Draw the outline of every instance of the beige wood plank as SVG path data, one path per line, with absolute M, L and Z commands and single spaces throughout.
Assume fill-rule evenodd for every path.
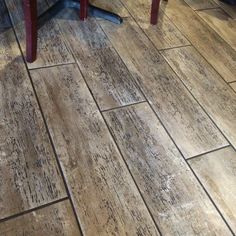
M 193 47 L 187 47 L 185 48 L 173 49 L 162 52 L 168 62 L 171 66 L 195 97 L 201 105 L 214 121 L 230 142 L 236 147 L 236 94 L 215 71 L 201 56 Z
M 28 75 L 12 30 L 10 29 L 0 34 L 0 134 L 0 219 L 25 211 L 59 199 L 65 197 L 66 193 L 55 158 L 44 124 Z
M 219 209 L 234 232 L 236 233 L 236 180 L 236 153 L 231 146 L 229 147 L 192 159 L 188 161 L 196 174 L 213 199 Z
M 112 133 L 134 177 L 149 208 L 163 235 L 230 235 L 229 231 L 218 213 L 200 186 L 175 146 L 148 105 L 143 103 L 141 104 L 115 110 L 104 113 L 106 119 Z
M 236 80 L 236 52 L 212 29 L 182 0 L 170 0 L 165 6 L 165 12 L 168 16 L 188 39 L 206 59 L 217 71 L 226 81 L 230 82 Z M 191 23 L 187 19 L 191 19 Z M 163 9 L 165 4 L 162 4 Z
M 80 232 L 72 210 L 69 201 L 65 201 L 43 208 L 7 221 L 0 224 L 0 236 L 38 236 L 42 235 L 49 236 L 80 236 L 81 234 Z
M 52 138 L 66 177 L 73 200 L 75 208 L 79 217 L 84 235 L 92 236 L 97 235 L 158 235 L 156 228 L 124 163 L 93 100 L 79 71 L 75 65 L 64 66 L 32 71 L 32 75 L 39 99 L 42 105 Z
M 206 21 L 222 38 L 235 50 L 236 50 L 236 20 L 234 20 L 227 15 L 223 10 L 219 9 L 211 9 L 209 10 L 200 11 L 199 10 L 198 15 Z
M 198 1 L 194 0 L 183 0 L 194 10 L 201 10 L 206 9 L 219 7 L 219 5 L 213 0 L 196 0 Z
M 162 11 L 159 12 L 159 15 L 158 24 L 154 26 L 150 24 L 151 1 L 141 0 L 120 0 L 129 11 L 132 16 L 133 16 L 140 26 L 149 37 L 158 49 L 163 49 L 181 46 L 185 45 L 189 45 L 188 41 L 183 35 L 168 18 L 164 15 Z M 115 5 L 114 8 L 115 10 Z
M 109 41 L 100 27 L 95 20 L 90 18 L 84 22 L 78 21 L 78 14 L 72 11 L 66 11 L 64 15 L 62 12 L 64 18 L 69 18 L 66 16 L 70 15 L 70 20 L 60 20 L 60 26 L 65 36 L 69 42 L 80 68 L 101 110 L 104 110 L 143 101 L 144 99 L 129 71 Z M 115 24 L 109 22 L 112 26 Z
M 65 40 L 58 26 L 53 19 L 44 25 L 38 32 L 38 49 L 37 60 L 33 63 L 28 63 L 28 68 L 33 69 L 33 68 L 63 64 L 75 62 L 69 50 Z M 20 42 L 21 47 L 25 55 L 25 33 L 23 17 L 22 0 L 7 0 L 6 3 L 10 13 L 17 36 Z M 39 14 L 48 8 L 44 0 L 38 1 L 38 2 Z
M 224 11 L 234 19 L 236 19 L 236 6 L 230 5 L 223 2 L 219 0 L 214 0 Z
M 4 31 L 4 30 L 8 30 L 6 29 L 12 26 L 11 25 L 7 10 L 6 6 L 4 2 L 5 1 L 0 1 L 0 33 Z
M 230 85 L 236 92 L 236 82 L 232 83 Z
M 121 26 L 114 26 L 104 21 L 101 24 L 103 29 L 135 78 L 155 111 L 186 158 L 193 156 L 227 145 L 225 140 L 185 87 L 166 62 L 143 33 L 134 21 L 127 18 Z

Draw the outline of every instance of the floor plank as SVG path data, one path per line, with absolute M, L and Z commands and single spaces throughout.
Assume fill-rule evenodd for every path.
M 162 235 L 230 235 L 229 231 L 221 218 L 191 172 L 184 160 L 172 142 L 149 106 L 145 103 L 115 110 L 104 113 L 106 119 L 112 133 L 135 179 L 148 206 L 160 228 Z
M 33 63 L 28 63 L 28 68 L 32 69 L 40 67 L 62 64 L 70 63 L 75 62 L 69 50 L 65 40 L 58 26 L 53 19 L 44 25 L 38 32 L 38 49 L 37 60 Z M 7 0 L 6 3 L 8 7 L 17 36 L 20 42 L 21 47 L 25 55 L 25 34 L 23 17 L 22 0 Z M 47 4 L 42 0 L 38 2 L 39 14 L 43 12 L 43 11 L 47 9 Z
M 230 5 L 225 3 L 220 0 L 214 0 L 224 11 L 234 19 L 236 19 L 236 6 Z
M 196 0 L 198 1 L 194 0 L 183 0 L 194 10 L 201 10 L 206 9 L 219 7 L 219 5 L 213 0 Z
M 156 228 L 124 163 L 92 98 L 82 78 L 78 69 L 75 65 L 64 66 L 32 71 L 33 80 L 44 112 L 55 147 L 64 171 L 73 200 L 84 234 L 89 236 L 98 235 L 158 235 Z
M 84 22 L 78 21 L 78 15 L 69 10 L 62 14 L 65 19 L 70 14 L 70 20 L 60 20 L 59 24 L 65 36 L 70 44 L 77 61 L 82 72 L 101 110 L 104 110 L 125 105 L 136 103 L 144 100 L 144 99 L 129 71 L 114 49 L 102 30 L 95 20 L 91 18 Z
M 25 211 L 62 198 L 66 196 L 66 192 L 60 175 L 52 148 L 34 95 L 33 90 L 20 53 L 13 31 L 10 29 L 0 34 L 0 106 L 0 201 L 0 219 Z
M 236 52 L 212 29 L 182 0 L 171 0 L 166 4 L 161 5 L 165 12 L 168 16 L 175 24 L 193 45 L 208 61 L 227 82 L 234 81 L 236 78 Z M 191 24 L 189 24 L 189 21 L 185 19 L 191 19 Z
M 236 82 L 232 83 L 230 85 L 236 92 Z
M 236 153 L 232 147 L 228 147 L 193 159 L 189 160 L 191 166 L 211 196 L 214 200 L 217 206 L 234 232 L 236 233 L 236 180 Z
M 215 71 L 201 56 L 193 47 L 187 47 L 185 48 L 173 49 L 165 51 L 163 54 L 169 63 L 181 79 L 189 89 L 196 98 L 201 105 L 210 116 L 232 144 L 235 148 L 236 146 L 236 94 Z
M 168 18 L 164 15 L 162 11 L 160 11 L 159 15 L 158 24 L 154 26 L 150 24 L 150 17 L 151 3 L 150 1 L 140 0 L 131 0 L 127 1 L 125 0 L 121 0 L 121 1 L 124 5 L 128 9 L 130 13 L 135 19 L 144 31 L 147 34 L 158 49 L 164 49 L 168 48 L 181 46 L 185 45 L 189 45 L 188 41 L 183 35 Z M 114 8 L 115 10 L 115 5 Z
M 81 236 L 76 220 L 70 205 L 70 201 L 64 201 L 41 209 L 18 217 L 7 221 L 0 224 L 0 235 L 3 236 L 37 236 L 42 235 L 49 236 Z
M 227 15 L 223 10 L 219 9 L 211 9 L 209 10 L 200 11 L 199 10 L 198 15 L 206 21 L 222 38 L 235 50 L 236 50 L 236 20 L 234 20 Z
M 104 21 L 100 23 L 103 29 L 106 33 L 116 49 L 129 69 L 133 74 L 153 108 L 186 158 L 190 157 L 227 145 L 225 140 L 185 87 L 166 62 L 132 19 L 126 19 L 121 26 L 114 26 Z

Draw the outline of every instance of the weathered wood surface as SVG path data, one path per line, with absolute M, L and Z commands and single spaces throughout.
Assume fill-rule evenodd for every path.
M 236 95 L 234 92 L 206 61 L 201 56 L 193 47 L 187 47 L 185 48 L 173 49 L 162 52 L 168 62 L 181 79 L 198 101 L 201 105 L 214 121 L 230 142 L 236 147 Z
M 213 0 L 196 0 L 198 1 L 194 0 L 183 0 L 194 10 L 201 10 L 206 9 L 219 7 L 219 5 Z
M 236 235 L 236 172 L 236 153 L 232 147 L 228 147 L 193 159 L 188 161 L 196 174 L 207 190 L 210 195 L 213 199 L 219 209 Z
M 179 29 L 187 38 L 216 70 L 227 82 L 235 81 L 236 77 L 236 52 L 209 26 L 182 0 L 171 0 L 166 4 L 160 5 L 165 9 L 165 13 L 175 24 Z M 189 20 L 187 19 L 191 19 L 191 25 Z
M 51 146 L 49 140 L 39 108 L 34 95 L 28 75 L 12 30 L 10 29 L 0 34 L 0 46 L 1 50 L 0 55 L 0 219 L 22 212 L 65 197 L 66 195 L 62 179 L 59 172 L 54 154 Z
M 116 49 L 137 81 L 153 108 L 172 137 L 186 158 L 194 156 L 227 145 L 226 141 L 188 91 L 166 62 L 143 33 L 134 21 L 127 18 L 121 26 L 114 26 L 104 21 L 100 23 Z
M 67 11 L 67 15 L 62 13 L 65 19 L 70 14 L 70 20 L 67 19 L 59 22 L 62 30 L 70 45 L 85 79 L 95 98 L 101 110 L 104 110 L 143 101 L 144 99 L 130 73 L 121 59 L 114 49 L 102 30 L 95 20 L 90 18 L 84 22 L 78 21 L 78 15 L 72 11 Z M 112 26 L 115 24 L 109 22 Z
M 148 105 L 145 103 L 141 104 L 106 112 L 104 114 L 110 129 L 137 184 L 157 224 L 159 225 L 162 235 L 232 235 L 227 227 L 190 170 L 183 158 Z
M 234 19 L 236 19 L 236 6 L 230 5 L 223 2 L 219 0 L 214 0 L 224 11 Z
M 232 83 L 230 85 L 236 92 L 236 82 Z
M 159 12 L 158 24 L 153 26 L 150 23 L 151 1 L 141 0 L 122 0 L 121 2 L 124 4 L 132 16 L 133 16 L 140 26 L 149 37 L 158 49 L 162 49 L 181 46 L 185 45 L 189 45 L 189 42 L 170 20 L 164 15 L 162 11 Z M 115 10 L 115 5 L 114 8 Z
M 28 67 L 31 69 L 39 67 L 51 66 L 53 65 L 64 64 L 74 62 L 74 60 L 68 48 L 68 46 L 58 26 L 53 19 L 44 25 L 38 32 L 38 41 L 37 60 L 33 63 L 28 63 Z M 25 33 L 23 17 L 22 0 L 7 0 L 6 3 L 8 7 L 17 36 L 20 42 L 21 47 L 25 55 Z M 48 8 L 46 2 L 42 0 L 38 2 L 38 12 L 41 13 Z
M 211 9 L 209 10 L 199 11 L 198 14 L 201 18 L 205 20 L 210 27 L 214 29 L 235 51 L 236 49 L 236 20 L 233 19 L 226 14 L 223 10 L 219 9 Z
M 0 235 L 3 236 L 63 236 L 81 236 L 78 226 L 69 201 L 64 201 L 41 209 L 18 217 L 4 222 L 0 223 Z
M 158 232 L 146 207 L 122 159 L 94 102 L 78 69 L 75 65 L 64 66 L 45 69 L 35 70 L 31 72 L 36 88 L 56 150 L 63 168 L 72 197 L 75 208 L 84 234 L 89 236 L 100 235 L 158 235 Z
M 7 10 L 6 6 L 4 2 L 5 1 L 0 1 L 0 33 L 4 31 L 5 30 L 6 30 L 11 27 L 11 25 Z

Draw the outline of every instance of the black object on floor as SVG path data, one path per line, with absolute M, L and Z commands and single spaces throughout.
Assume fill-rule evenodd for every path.
M 221 1 L 231 5 L 236 5 L 236 0 L 221 0 Z
M 45 12 L 41 15 L 39 17 L 38 27 L 40 28 L 44 23 L 53 17 L 57 14 L 64 8 L 75 8 L 78 10 L 80 10 L 80 1 L 76 0 L 60 0 L 57 2 L 52 6 Z M 123 20 L 122 19 L 119 15 L 94 6 L 90 4 L 89 3 L 88 14 L 91 16 L 102 18 L 117 24 L 121 24 Z

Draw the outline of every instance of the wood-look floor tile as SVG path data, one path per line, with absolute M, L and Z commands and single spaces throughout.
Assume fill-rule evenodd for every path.
M 199 10 L 198 15 L 208 23 L 224 40 L 235 50 L 236 50 L 236 18 L 235 20 L 228 16 L 223 10 L 219 9 L 211 9 L 209 10 L 200 11 Z
M 232 83 L 230 85 L 236 92 L 236 82 Z
M 38 41 L 37 60 L 33 63 L 28 63 L 28 68 L 33 69 L 39 67 L 50 66 L 60 64 L 64 64 L 74 62 L 74 60 L 69 50 L 65 40 L 58 26 L 53 19 L 49 21 L 43 27 L 38 30 Z M 23 17 L 22 0 L 7 0 L 6 3 L 10 13 L 14 27 L 22 49 L 25 55 L 25 31 Z M 38 2 L 39 13 L 41 13 L 47 9 L 47 4 L 42 0 Z
M 116 147 L 100 114 L 78 69 L 75 65 L 67 65 L 58 67 L 36 70 L 31 72 L 38 96 L 58 155 L 72 196 L 74 205 L 84 234 L 89 236 L 100 235 L 158 235 L 158 232 L 146 207 L 131 177 L 123 160 Z
M 194 0 L 183 0 L 194 10 L 199 10 L 213 8 L 219 7 L 219 5 L 213 0 L 196 0 L 198 1 Z
M 229 147 L 189 160 L 189 162 L 194 171 L 210 195 L 225 218 L 236 235 L 236 171 L 236 151 L 231 147 Z
M 162 49 L 181 46 L 185 45 L 189 45 L 188 41 L 183 35 L 168 18 L 164 15 L 162 11 L 159 12 L 158 24 L 156 25 L 152 25 L 151 26 L 150 21 L 151 1 L 141 0 L 121 0 L 122 2 L 127 8 L 132 16 L 133 16 L 140 26 L 149 37 L 158 49 Z
M 53 205 L 46 207 L 18 217 L 7 221 L 0 224 L 0 235 L 3 236 L 81 236 L 78 226 L 69 201 L 62 201 L 64 202 L 57 203 Z
M 22 58 L 13 31 L 10 29 L 0 34 L 0 130 L 0 219 L 25 211 L 62 198 L 66 196 L 66 192 L 57 165 L 54 153 L 52 149 L 36 99 Z
M 210 116 L 232 144 L 236 148 L 236 95 L 232 89 L 227 84 L 193 47 L 185 47 L 187 48 L 171 49 L 162 53 L 171 66 L 195 97 L 201 105 Z
M 136 103 L 144 100 L 144 99 L 131 74 L 109 41 L 99 25 L 97 24 L 95 20 L 90 18 L 84 22 L 79 21 L 78 16 L 75 12 L 68 10 L 61 14 L 65 18 L 69 17 L 71 19 L 60 20 L 59 23 L 62 30 L 70 45 L 82 72 L 101 110 L 104 110 L 125 105 Z M 115 24 L 109 22 L 112 26 Z
M 214 0 L 224 11 L 234 19 L 236 19 L 236 6 L 225 3 L 223 1 L 219 0 Z
M 191 172 L 185 161 L 167 134 L 150 107 L 145 103 L 103 113 L 113 135 L 144 198 L 151 212 L 163 235 L 231 235 L 224 222 Z
M 236 52 L 209 26 L 182 0 L 171 0 L 166 4 L 161 4 L 162 7 L 167 15 L 175 24 L 178 28 L 187 38 L 194 46 L 208 61 L 223 78 L 228 82 L 235 81 L 236 77 Z M 191 23 L 189 22 L 191 18 Z
M 127 18 L 121 26 L 114 26 L 104 21 L 100 23 L 103 29 L 135 78 L 155 111 L 186 158 L 194 156 L 227 145 L 226 141 L 188 91 L 170 67 L 133 20 Z

